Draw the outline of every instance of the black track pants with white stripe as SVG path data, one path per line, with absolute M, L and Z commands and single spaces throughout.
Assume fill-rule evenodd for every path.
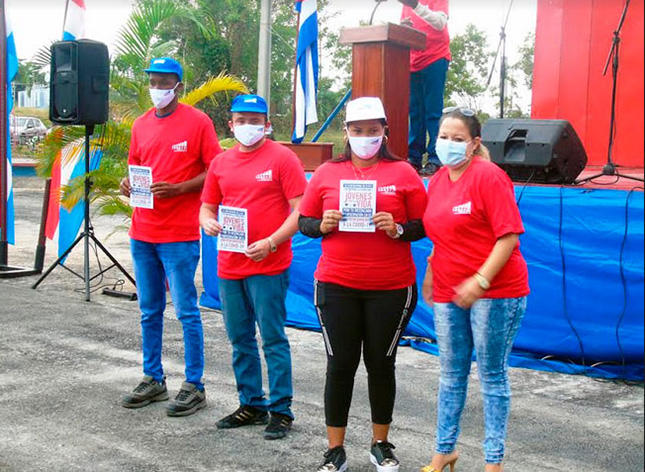
M 362 352 L 368 375 L 369 393 L 373 423 L 381 425 L 391 425 L 396 395 L 396 384 L 395 367 L 398 344 L 417 304 L 418 292 L 416 284 L 400 290 L 380 291 L 357 290 L 338 285 L 316 281 L 315 300 L 328 356 L 328 365 L 325 392 L 325 408 L 327 427 L 347 427 L 356 372 L 360 363 Z

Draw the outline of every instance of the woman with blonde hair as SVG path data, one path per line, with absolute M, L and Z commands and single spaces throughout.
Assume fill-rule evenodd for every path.
M 440 357 L 441 374 L 439 390 L 436 451 L 431 463 L 421 472 L 440 472 L 449 467 L 453 471 L 458 458 L 456 447 L 460 431 L 460 420 L 465 406 L 473 351 L 476 355 L 484 400 L 485 434 L 484 448 L 487 472 L 498 472 L 502 470 L 511 399 L 511 393 L 508 375 L 508 362 L 512 347 L 526 309 L 529 290 L 527 266 L 520 251 L 519 237 L 524 231 L 511 180 L 499 167 L 492 163 L 481 139 L 481 125 L 475 113 L 469 109 L 455 107 L 444 110 L 436 150 L 444 166 L 429 182 L 427 209 L 424 216 L 426 234 L 434 244 L 423 287 L 424 300 L 434 305 L 434 318 Z

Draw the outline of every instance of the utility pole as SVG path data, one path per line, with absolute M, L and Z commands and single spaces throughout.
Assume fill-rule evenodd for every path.
M 271 74 L 271 11 L 271 0 L 262 0 L 261 7 L 261 16 L 259 42 L 257 89 L 257 94 L 265 98 L 270 110 Z

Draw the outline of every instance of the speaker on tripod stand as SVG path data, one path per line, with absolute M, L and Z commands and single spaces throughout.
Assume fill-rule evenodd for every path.
M 107 45 L 99 42 L 89 40 L 63 41 L 52 44 L 51 51 L 50 120 L 61 126 L 76 125 L 85 127 L 84 155 L 85 171 L 84 216 L 84 228 L 72 245 L 58 258 L 31 288 L 36 289 L 57 266 L 63 266 L 78 277 L 84 280 L 86 301 L 91 299 L 91 281 L 114 267 L 118 268 L 134 285 L 134 280 L 115 258 L 96 237 L 90 218 L 90 195 L 92 183 L 90 177 L 90 139 L 94 131 L 94 126 L 107 123 L 109 108 L 109 71 L 110 63 Z M 89 265 L 90 253 L 90 240 L 110 259 L 112 265 L 102 270 L 92 278 Z M 84 269 L 82 276 L 64 266 L 64 261 L 71 252 L 82 240 L 84 244 Z

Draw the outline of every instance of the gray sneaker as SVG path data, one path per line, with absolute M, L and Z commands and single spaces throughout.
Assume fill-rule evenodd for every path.
M 173 401 L 171 401 L 166 408 L 167 415 L 173 417 L 181 417 L 191 415 L 197 411 L 206 407 L 207 405 L 205 391 L 198 390 L 196 385 L 187 382 L 183 382 L 181 389 Z
M 143 407 L 153 402 L 159 402 L 169 400 L 165 378 L 160 383 L 149 376 L 144 376 L 140 384 L 131 392 L 122 398 L 122 407 L 133 409 Z

